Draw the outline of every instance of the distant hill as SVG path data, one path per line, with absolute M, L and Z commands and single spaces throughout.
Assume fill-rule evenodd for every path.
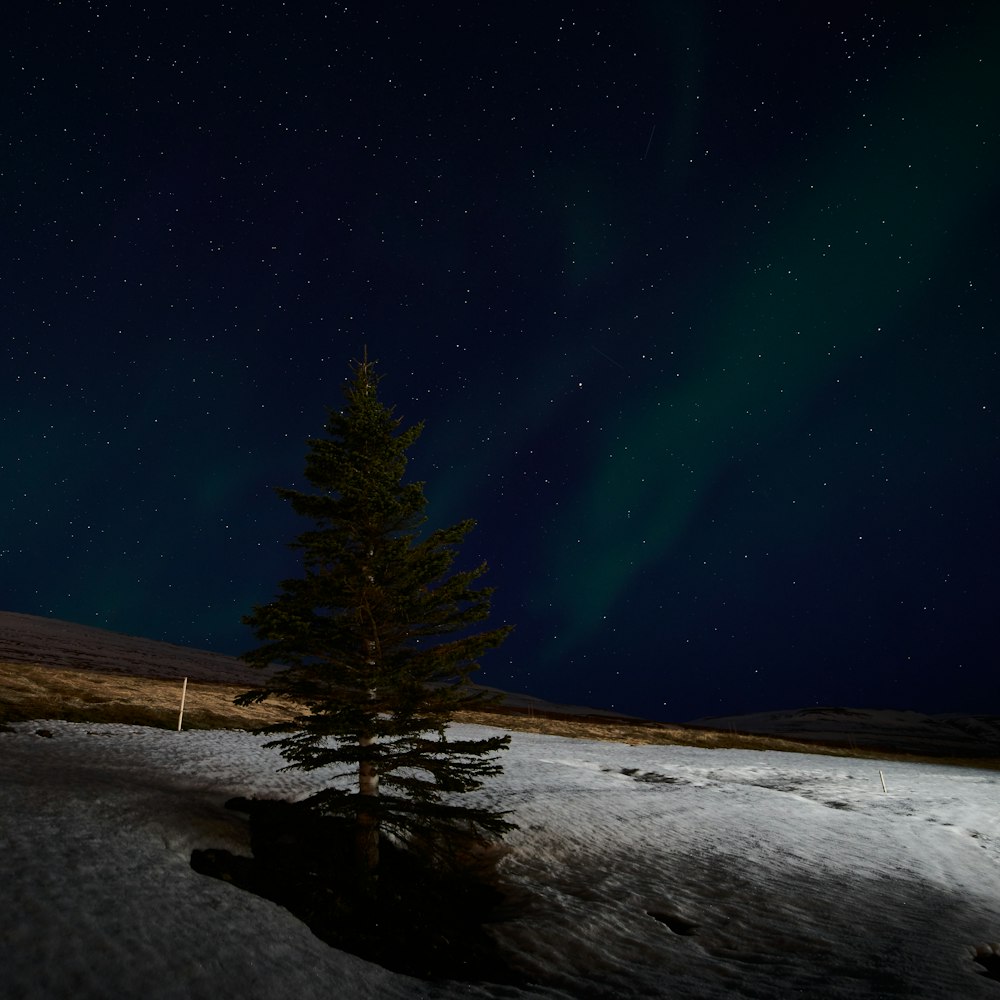
M 193 680 L 252 685 L 260 682 L 261 673 L 232 657 L 49 618 L 10 612 L 0 612 L 0 662 L 28 663 L 74 669 L 86 669 L 156 678 L 179 679 L 186 676 Z
M 1000 716 L 971 716 L 951 714 L 929 715 L 908 711 L 861 709 L 838 707 L 816 707 L 795 710 L 775 711 L 737 716 L 705 717 L 693 721 L 687 725 L 747 733 L 764 734 L 822 744 L 940 756 L 983 757 L 1000 757 Z
M 735 716 L 703 717 L 685 725 L 690 727 L 764 735 L 830 746 L 946 757 L 1000 758 L 1000 716 L 926 715 L 909 711 L 818 707 Z M 39 616 L 0 611 L 0 662 L 32 664 L 154 678 L 214 682 L 252 687 L 261 682 L 262 674 L 234 657 Z M 559 718 L 586 717 L 608 721 L 639 721 L 611 712 L 581 706 L 557 704 L 527 695 L 501 692 L 505 712 Z
M 20 613 L 0 612 L 0 662 L 20 663 L 166 679 L 176 679 L 256 686 L 266 674 L 245 664 L 237 658 L 154 640 L 117 633 L 105 629 Z M 578 706 L 556 704 L 525 694 L 513 694 L 489 688 L 493 692 L 501 695 L 506 709 L 521 714 L 598 717 L 616 720 L 629 718 L 618 713 Z

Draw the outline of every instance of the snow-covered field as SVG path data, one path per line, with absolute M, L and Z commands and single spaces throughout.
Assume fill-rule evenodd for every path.
M 23 724 L 0 736 L 0 996 L 14 998 L 298 998 L 525 997 L 829 998 L 876 997 L 1000 998 L 1000 984 L 981 975 L 973 951 L 1000 938 L 1000 776 L 996 772 L 782 753 L 628 745 L 514 733 L 504 773 L 484 794 L 513 811 L 521 829 L 510 837 L 507 879 L 528 904 L 523 916 L 495 928 L 517 966 L 538 985 L 522 988 L 450 983 L 429 986 L 326 947 L 282 908 L 189 869 L 190 852 L 198 846 L 248 851 L 242 820 L 222 807 L 233 794 L 291 797 L 307 794 L 323 776 L 276 772 L 281 760 L 254 736 L 235 731 L 189 732 L 52 722 Z M 457 727 L 461 735 L 485 735 L 478 727 Z

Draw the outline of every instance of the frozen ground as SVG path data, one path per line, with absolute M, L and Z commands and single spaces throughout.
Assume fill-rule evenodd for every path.
M 513 810 L 521 829 L 511 836 L 506 876 L 528 905 L 522 917 L 495 928 L 515 963 L 536 985 L 523 988 L 448 983 L 428 986 L 326 947 L 282 908 L 189 869 L 191 849 L 216 846 L 247 852 L 245 828 L 222 804 L 233 794 L 302 797 L 322 775 L 278 774 L 279 758 L 242 731 L 188 732 L 50 722 L 23 724 L 0 736 L 0 994 L 5 998 L 258 998 L 569 997 L 786 998 L 921 997 L 999 1000 L 1000 984 L 979 974 L 973 949 L 1000 940 L 1000 779 L 996 772 L 779 753 L 628 745 L 514 733 L 503 776 L 490 783 L 489 797 Z M 461 735 L 485 735 L 478 727 L 457 727 Z

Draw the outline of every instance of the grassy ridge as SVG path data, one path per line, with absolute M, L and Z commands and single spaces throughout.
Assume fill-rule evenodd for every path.
M 0 662 L 0 728 L 15 722 L 58 719 L 72 722 L 117 723 L 175 729 L 177 724 L 182 688 L 182 682 L 117 673 L 49 667 L 39 664 Z M 942 758 L 817 744 L 762 735 L 658 723 L 630 723 L 619 720 L 500 709 L 496 711 L 457 713 L 456 721 L 525 732 L 619 742 L 634 745 L 674 745 L 815 753 L 861 758 L 928 762 L 1000 770 L 1000 759 Z M 193 681 L 188 684 L 183 723 L 184 729 L 255 729 L 292 716 L 294 706 L 277 700 L 248 708 L 235 707 L 232 699 L 244 690 L 244 686 Z
M 135 675 L 50 667 L 33 664 L 0 662 L 0 724 L 41 719 L 59 719 L 73 722 L 118 723 L 176 729 L 183 685 L 180 681 L 140 677 Z M 244 709 L 233 705 L 233 698 L 246 688 L 240 686 L 190 681 L 187 690 L 183 724 L 186 729 L 236 728 L 250 730 L 291 716 L 291 708 L 278 702 Z

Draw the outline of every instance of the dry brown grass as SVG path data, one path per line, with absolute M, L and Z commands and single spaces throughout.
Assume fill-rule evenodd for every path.
M 456 717 L 456 721 L 492 726 L 502 726 L 516 731 L 531 732 L 574 738 L 605 740 L 633 745 L 683 745 L 713 748 L 737 746 L 748 749 L 801 751 L 804 747 L 801 743 L 753 734 L 742 734 L 662 723 L 642 722 L 632 723 L 594 716 L 569 717 L 549 714 L 504 712 L 500 721 L 495 712 L 460 712 Z
M 182 686 L 179 681 L 0 661 L 0 727 L 13 722 L 54 719 L 76 722 L 116 723 L 176 729 Z M 681 745 L 714 748 L 816 753 L 859 758 L 926 762 L 977 767 L 1000 770 L 1000 760 L 939 758 L 787 740 L 769 736 L 650 722 L 631 722 L 592 716 L 574 716 L 498 710 L 457 713 L 456 721 L 516 731 L 617 742 L 633 745 Z M 185 729 L 254 729 L 292 717 L 295 707 L 286 702 L 272 701 L 245 709 L 232 704 L 235 696 L 245 690 L 243 686 L 189 681 L 183 723 Z
M 38 719 L 60 719 L 74 722 L 119 723 L 176 728 L 183 684 L 178 681 L 20 663 L 0 662 L 0 724 Z M 290 717 L 292 710 L 286 703 L 271 702 L 249 708 L 240 708 L 233 704 L 234 697 L 246 688 L 237 686 L 190 681 L 187 689 L 183 725 L 190 729 L 233 728 L 250 730 Z
M 509 730 L 541 733 L 576 738 L 613 741 L 633 745 L 679 745 L 718 749 L 722 748 L 816 754 L 853 758 L 933 763 L 1000 770 L 1000 760 L 993 758 L 949 758 L 896 752 L 884 749 L 867 749 L 828 742 L 821 743 L 786 739 L 767 735 L 654 722 L 625 723 L 605 720 L 599 717 L 559 717 L 524 714 L 503 714 L 502 722 L 498 722 L 494 713 L 458 713 L 456 721 L 496 726 L 500 725 Z

